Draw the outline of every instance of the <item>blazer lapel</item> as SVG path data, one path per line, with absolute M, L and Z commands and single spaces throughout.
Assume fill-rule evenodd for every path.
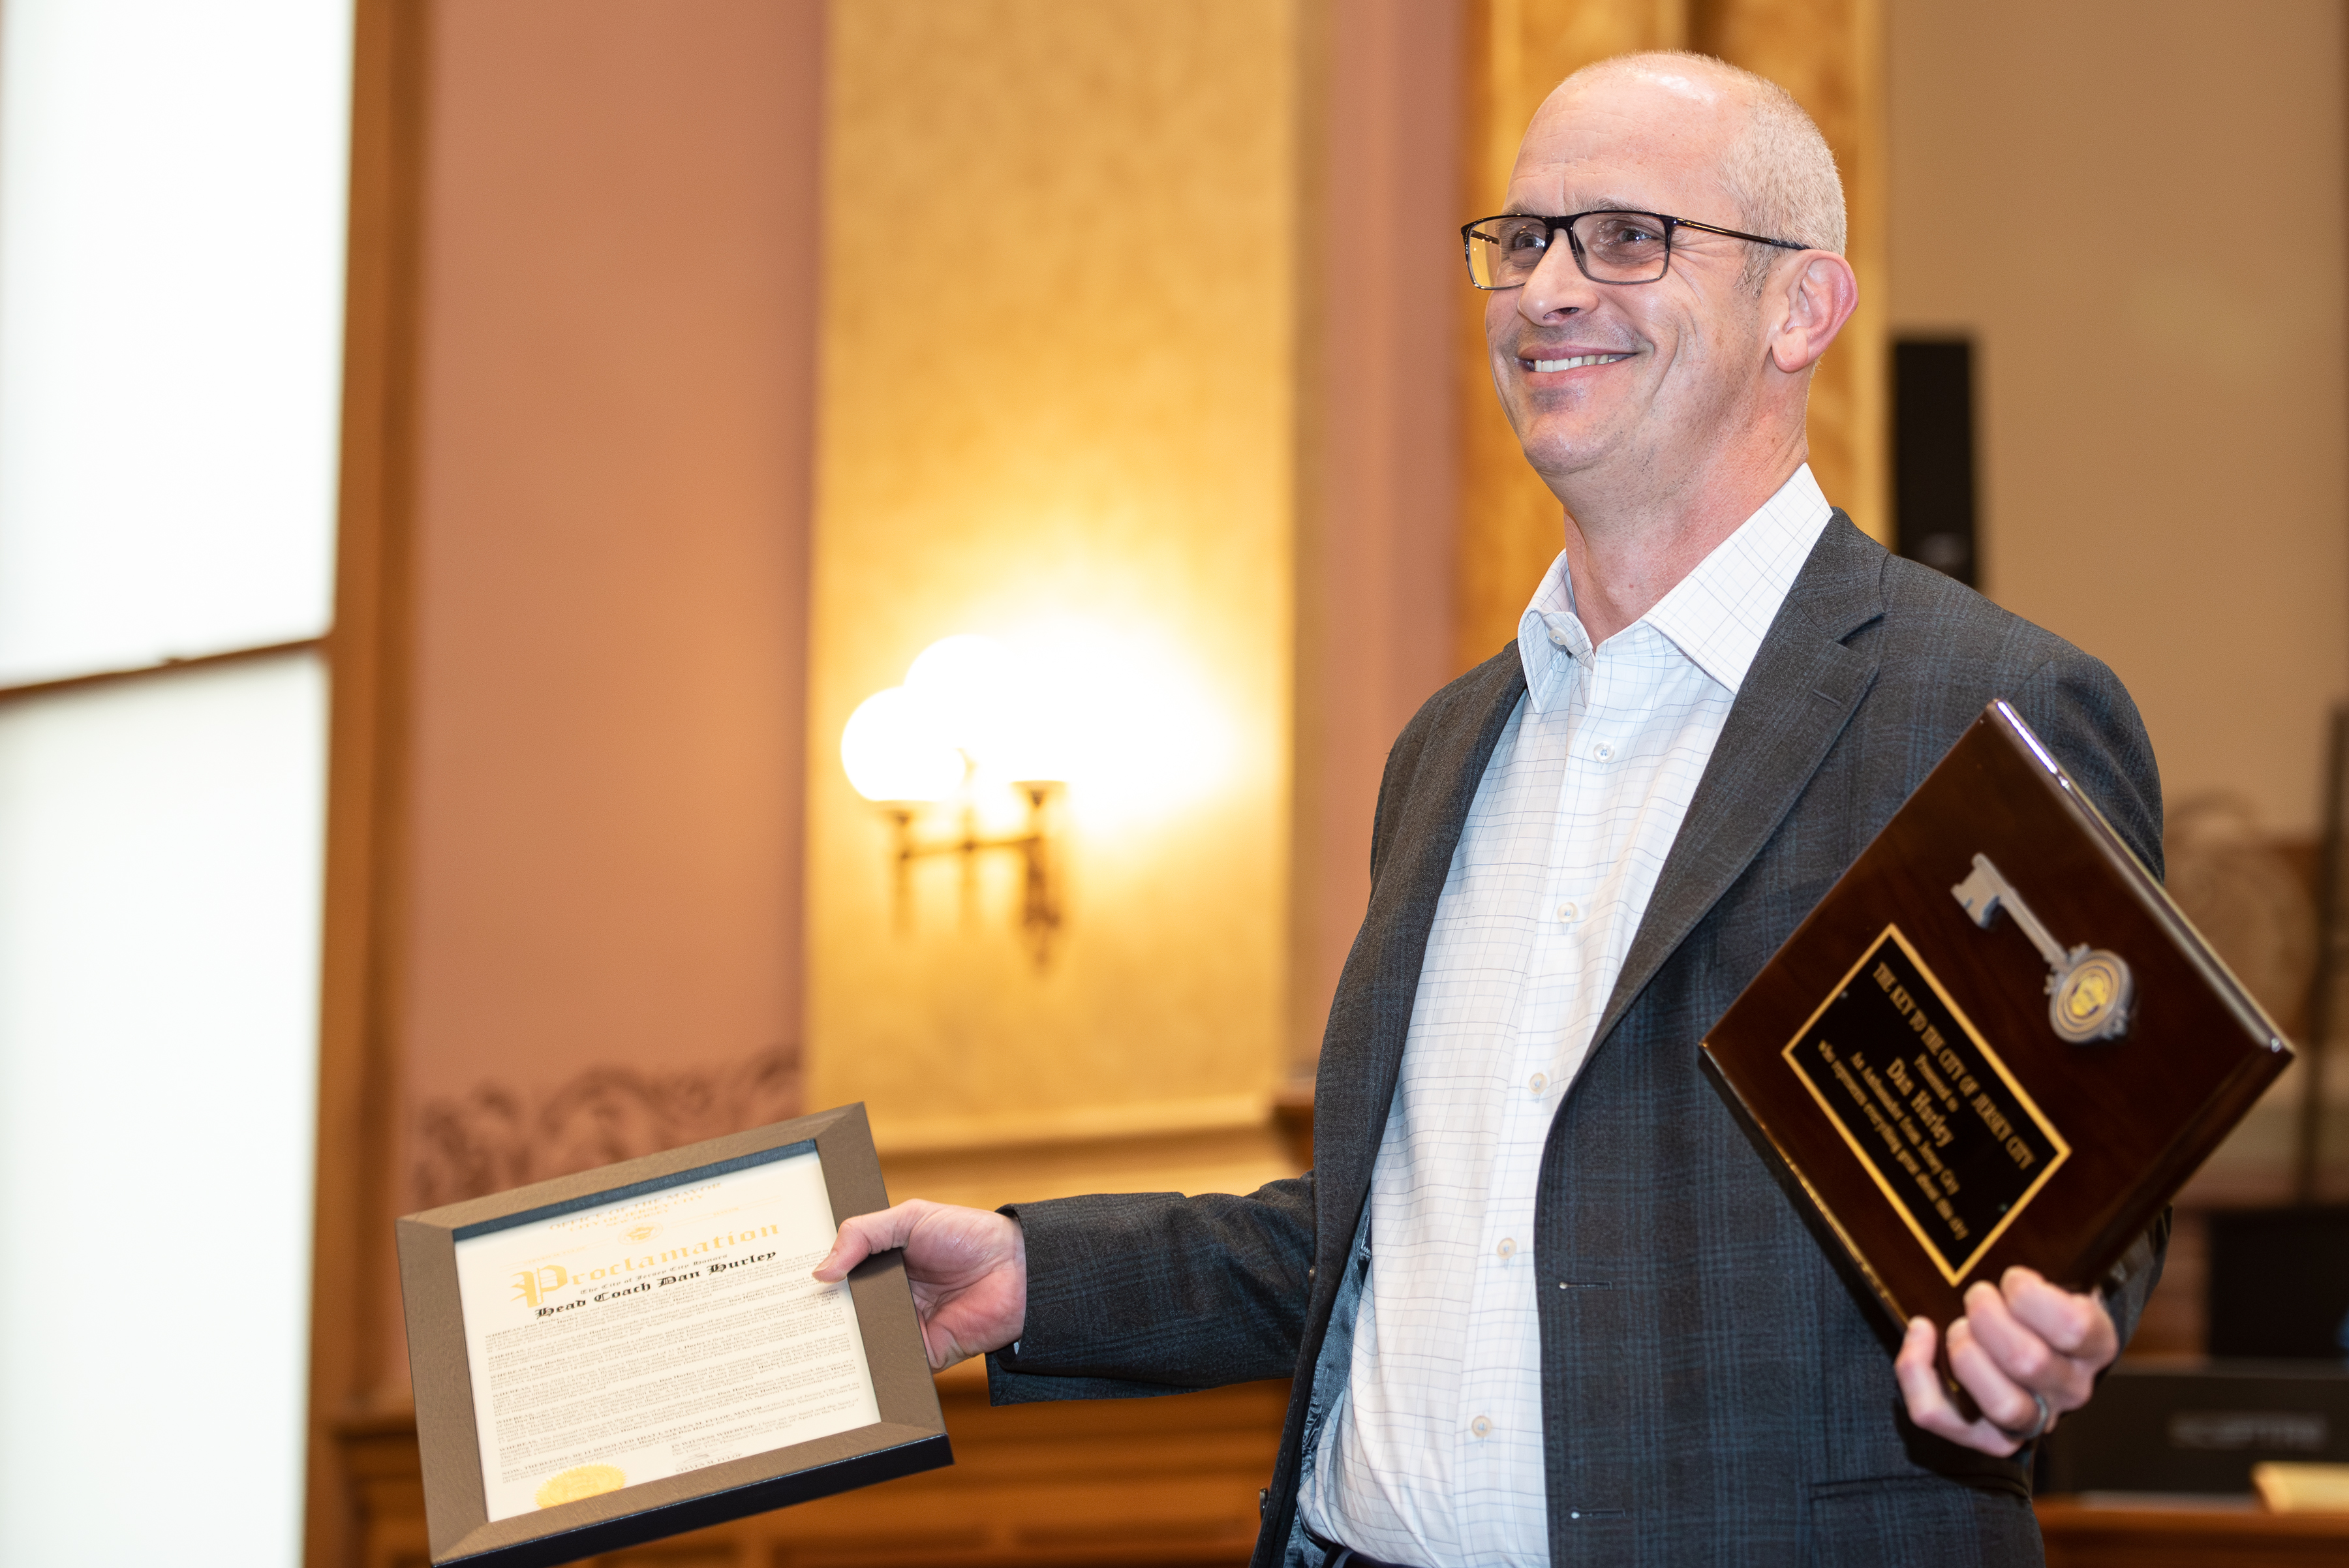
M 1392 826 L 1392 848 L 1374 886 L 1367 916 L 1339 986 L 1317 1077 L 1315 1167 L 1323 1201 L 1338 1210 L 1335 1246 L 1352 1232 L 1395 1089 L 1432 924 L 1467 813 L 1497 741 L 1526 687 L 1521 659 L 1514 643 L 1474 673 L 1434 722 L 1397 791 L 1407 815 Z
M 1768 841 L 1825 758 L 1873 681 L 1877 661 L 1845 646 L 1845 639 L 1882 612 L 1880 577 L 1885 554 L 1837 509 L 1795 583 L 1748 670 L 1651 898 L 1592 1043 L 1595 1054 L 1654 975 Z

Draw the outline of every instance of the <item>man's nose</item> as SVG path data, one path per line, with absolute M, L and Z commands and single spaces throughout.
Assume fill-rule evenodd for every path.
M 1579 267 L 1568 234 L 1562 230 L 1553 232 L 1552 241 L 1532 275 L 1519 290 L 1518 313 L 1536 324 L 1550 323 L 1590 308 L 1594 286 Z

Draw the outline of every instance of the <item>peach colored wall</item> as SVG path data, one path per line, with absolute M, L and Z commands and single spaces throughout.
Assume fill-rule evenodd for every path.
M 1457 454 L 1451 354 L 1456 296 L 1466 290 L 1455 230 L 1467 217 L 1459 189 L 1463 46 L 1461 8 L 1417 0 L 1341 0 L 1325 34 L 1319 125 L 1319 199 L 1342 243 L 1333 254 L 1305 258 L 1301 306 L 1307 336 L 1299 549 L 1292 1028 L 1300 1065 L 1317 1052 L 1328 1007 L 1368 899 L 1370 830 L 1387 749 L 1419 705 L 1450 677 Z
M 2349 684 L 2349 372 L 2344 363 L 2344 47 L 2342 7 L 2332 0 L 2217 5 L 2199 0 L 1889 0 L 1892 313 L 1897 330 L 1966 329 L 1976 337 L 1985 587 L 1994 598 L 2109 661 L 2143 708 L 2172 803 L 2216 790 L 2240 793 L 2272 832 L 2313 831 L 2324 710 Z
M 706 1070 L 797 1043 L 806 520 L 808 516 L 822 6 L 813 0 L 463 0 L 432 9 L 419 391 L 416 605 L 402 1053 L 410 1106 L 497 1084 L 529 1100 L 597 1065 L 659 1072 Z

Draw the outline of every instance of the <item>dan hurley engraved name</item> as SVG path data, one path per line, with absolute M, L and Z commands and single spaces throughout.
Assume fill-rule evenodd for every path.
M 1940 985 L 1896 926 L 1889 926 L 1785 1048 L 1783 1054 L 1947 1281 L 1955 1285 L 2070 1154 L 2067 1144 Z

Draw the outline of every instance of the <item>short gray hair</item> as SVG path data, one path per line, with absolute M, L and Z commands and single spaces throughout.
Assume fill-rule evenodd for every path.
M 1833 152 L 1815 122 L 1785 89 L 1767 78 L 1710 56 L 1680 50 L 1625 55 L 1597 62 L 1568 78 L 1562 87 L 1596 75 L 1642 74 L 1642 67 L 1693 67 L 1740 90 L 1747 111 L 1745 123 L 1729 150 L 1720 172 L 1745 231 L 1840 254 L 1848 237 L 1845 195 Z M 1746 281 L 1757 288 L 1779 254 L 1756 246 L 1745 267 Z

